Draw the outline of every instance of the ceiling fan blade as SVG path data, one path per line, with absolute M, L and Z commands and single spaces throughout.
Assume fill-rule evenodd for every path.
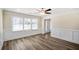
M 45 11 L 51 11 L 53 9 L 48 9 Z
M 45 14 L 51 14 L 51 12 L 45 11 Z
M 51 10 L 53 9 L 47 9 L 46 11 L 45 9 L 45 14 L 51 14 Z

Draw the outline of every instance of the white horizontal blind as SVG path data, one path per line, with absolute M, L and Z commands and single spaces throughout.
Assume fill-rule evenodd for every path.
M 26 30 L 30 30 L 31 28 L 31 19 L 27 18 L 24 18 L 24 29 Z
M 32 19 L 32 30 L 37 30 L 38 28 L 38 23 L 37 19 Z
M 34 18 L 33 19 L 31 18 L 25 18 L 13 16 L 12 19 L 12 31 L 16 31 L 25 30 L 37 30 L 38 28 L 38 19 Z
M 19 17 L 13 17 L 12 20 L 12 31 L 18 31 L 23 30 L 23 18 Z

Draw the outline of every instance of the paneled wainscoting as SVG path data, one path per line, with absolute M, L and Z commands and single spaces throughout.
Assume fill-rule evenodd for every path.
M 66 29 L 62 28 L 54 28 L 54 26 L 51 32 L 51 36 L 54 37 L 65 40 L 71 42 L 79 44 L 79 30 Z
M 27 37 L 25 37 L 13 40 L 5 41 L 2 49 L 5 50 L 78 50 L 79 48 L 79 44 L 72 43 L 67 41 L 55 38 L 51 37 L 50 36 L 49 32 L 48 34 L 43 34 L 45 35 L 40 34 Z

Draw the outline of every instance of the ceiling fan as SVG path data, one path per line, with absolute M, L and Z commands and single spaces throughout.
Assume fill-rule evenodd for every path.
M 40 8 L 42 9 L 38 9 L 36 10 L 40 13 L 47 14 L 51 14 L 51 10 L 53 9 L 49 8 L 48 9 L 46 8 Z

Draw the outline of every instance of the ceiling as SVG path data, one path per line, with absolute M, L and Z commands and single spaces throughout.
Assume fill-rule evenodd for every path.
M 51 13 L 53 14 L 42 14 L 36 10 L 40 10 L 42 8 L 4 8 L 4 10 L 15 12 L 23 13 L 26 14 L 39 16 L 45 16 L 54 14 L 65 13 L 69 12 L 73 11 L 71 12 L 75 11 L 79 11 L 79 8 L 50 8 L 52 9 Z M 47 8 L 46 7 L 46 9 L 47 9 Z
M 40 8 L 4 8 L 4 10 L 15 12 L 23 13 L 26 14 L 39 16 L 45 16 L 49 14 L 41 14 L 38 10 L 42 9 Z

